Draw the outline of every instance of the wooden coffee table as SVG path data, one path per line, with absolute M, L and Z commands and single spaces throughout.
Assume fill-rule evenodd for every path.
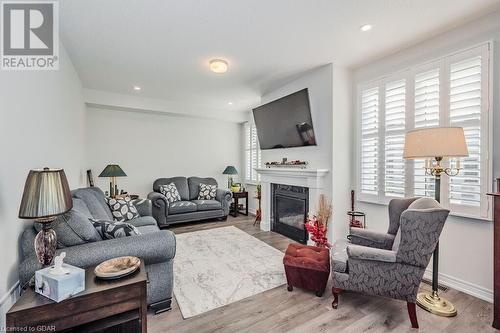
M 101 332 L 107 329 L 129 332 L 147 332 L 147 277 L 144 264 L 142 261 L 140 269 L 131 275 L 122 279 L 105 281 L 97 279 L 92 268 L 86 270 L 85 290 L 77 295 L 58 303 L 36 293 L 30 288 L 23 293 L 15 304 L 8 312 L 6 316 L 7 328 L 13 332 L 20 328 L 35 332 L 41 331 L 50 332 L 60 331 L 71 332 Z

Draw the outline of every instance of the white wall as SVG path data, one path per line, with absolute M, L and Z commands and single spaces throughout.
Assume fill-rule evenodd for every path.
M 440 268 L 441 282 L 487 300 L 492 300 L 493 280 L 493 226 L 491 222 L 450 216 L 440 237 Z M 354 73 L 354 89 L 357 83 L 371 80 L 444 55 L 470 47 L 489 40 L 494 40 L 493 69 L 493 104 L 490 110 L 493 115 L 493 128 L 498 128 L 500 124 L 500 117 L 498 113 L 500 109 L 500 11 L 478 20 L 457 28 L 398 53 L 358 69 Z M 357 208 L 367 213 L 367 222 L 370 229 L 386 231 L 388 224 L 387 206 L 359 202 Z M 500 132 L 494 131 L 493 163 L 494 177 L 500 177 L 500 154 L 496 144 L 500 139 Z M 357 156 L 353 155 L 353 167 Z
M 85 107 L 81 93 L 82 89 L 79 79 L 62 44 L 60 50 L 60 69 L 56 71 L 0 71 L 0 150 L 3 157 L 0 166 L 0 244 L 2 244 L 2 254 L 0 258 L 0 327 L 4 326 L 5 312 L 13 303 L 9 291 L 17 283 L 18 277 L 17 271 L 19 256 L 19 238 L 23 229 L 31 225 L 31 222 L 22 222 L 17 216 L 26 177 L 30 169 L 48 167 L 64 168 L 71 188 L 79 187 L 83 180 L 85 120 Z
M 186 176 L 215 177 L 221 188 L 227 187 L 227 177 L 221 174 L 227 165 L 233 165 L 241 171 L 241 139 L 240 124 L 215 120 L 136 112 L 88 108 L 87 117 L 87 165 L 93 172 L 95 184 L 105 190 L 109 190 L 109 179 L 97 177 L 107 164 L 119 164 L 128 177 L 118 178 L 119 188 L 144 197 L 152 190 L 152 184 L 155 179 L 163 177 Z
M 351 96 L 351 72 L 344 68 L 329 64 L 312 71 L 285 85 L 277 88 L 262 96 L 260 103 L 264 104 L 305 88 L 309 89 L 311 113 L 317 144 L 317 146 L 262 150 L 262 162 L 280 161 L 285 157 L 289 160 L 304 160 L 308 162 L 308 168 L 315 169 L 329 169 L 329 173 L 325 178 L 325 184 L 324 193 L 332 202 L 334 212 L 329 231 L 329 239 L 343 238 L 347 233 L 347 226 L 345 222 L 345 212 L 347 211 L 351 182 L 350 164 L 352 145 L 350 144 L 352 127 Z M 316 201 L 309 203 L 310 211 L 314 211 L 318 208 Z M 254 199 L 250 204 L 250 210 L 254 211 L 256 205 Z M 252 195 L 255 191 L 255 186 L 247 186 Z

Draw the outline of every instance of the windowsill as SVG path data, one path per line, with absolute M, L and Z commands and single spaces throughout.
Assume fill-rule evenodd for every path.
M 245 180 L 244 184 L 247 185 L 257 186 L 259 183 L 260 182 L 254 181 L 247 181 Z
M 455 217 L 471 219 L 478 220 L 482 221 L 493 222 L 493 218 L 475 216 L 462 213 L 458 213 L 456 212 L 450 211 L 450 216 L 454 216 Z M 357 198 L 356 201 L 359 202 L 369 204 L 388 207 L 388 203 L 375 201 Z

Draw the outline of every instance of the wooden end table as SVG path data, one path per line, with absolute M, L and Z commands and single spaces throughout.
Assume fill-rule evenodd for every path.
M 237 217 L 239 215 L 237 214 L 242 214 L 246 216 L 248 216 L 248 192 L 246 191 L 244 192 L 234 192 L 232 193 L 233 201 L 233 208 L 230 212 L 233 217 Z M 244 210 L 240 210 L 238 209 L 238 205 L 239 199 L 244 199 L 242 198 L 246 199 L 245 208 Z
M 8 330 L 17 331 L 24 329 L 28 332 L 54 332 L 58 331 L 71 332 L 104 332 L 108 329 L 114 332 L 147 332 L 147 277 L 143 261 L 139 269 L 130 276 L 115 280 L 98 280 L 94 273 L 94 267 L 85 270 L 85 290 L 74 296 L 58 303 L 36 293 L 30 288 L 24 292 L 6 315 L 6 322 Z

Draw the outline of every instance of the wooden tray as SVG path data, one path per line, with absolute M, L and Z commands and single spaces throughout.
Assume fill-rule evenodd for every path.
M 126 276 L 136 271 L 140 266 L 140 259 L 136 257 L 130 256 L 121 257 L 115 258 L 105 261 L 100 264 L 95 268 L 94 272 L 97 277 L 101 279 L 118 279 Z

